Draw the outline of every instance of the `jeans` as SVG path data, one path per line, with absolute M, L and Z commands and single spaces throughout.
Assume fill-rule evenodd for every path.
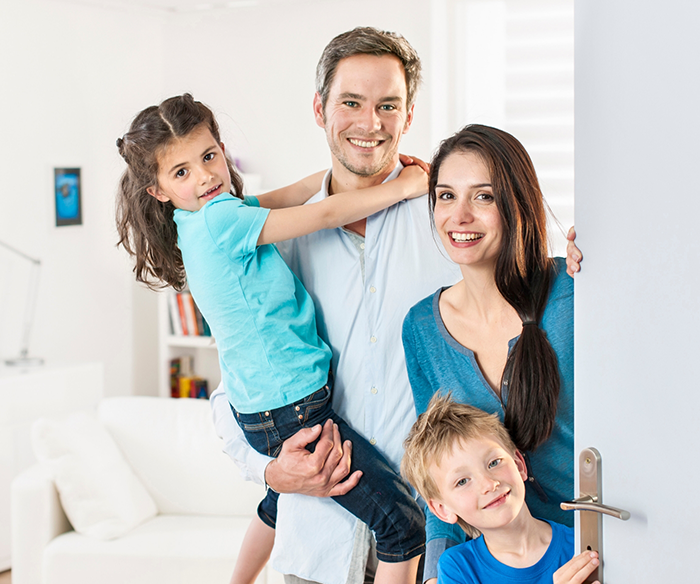
M 250 414 L 239 413 L 234 409 L 234 416 L 251 446 L 260 453 L 275 457 L 279 454 L 283 442 L 302 428 L 323 424 L 329 417 L 337 424 L 342 438 L 353 442 L 351 473 L 358 469 L 364 472 L 359 484 L 345 495 L 333 497 L 336 502 L 368 525 L 374 533 L 377 543 L 377 557 L 383 562 L 399 562 L 408 560 L 423 553 L 425 549 L 425 519 L 408 486 L 392 468 L 381 454 L 332 410 L 330 386 L 325 386 L 319 390 L 297 402 L 269 411 Z M 262 521 L 273 528 L 276 518 L 277 493 L 268 489 L 268 494 L 259 507 L 258 513 Z M 307 447 L 313 452 L 315 442 Z

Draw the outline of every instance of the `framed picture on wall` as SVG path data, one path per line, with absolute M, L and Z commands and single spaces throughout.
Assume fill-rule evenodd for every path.
M 54 168 L 55 186 L 55 194 L 56 226 L 78 225 L 82 225 L 81 202 L 81 193 L 80 168 Z

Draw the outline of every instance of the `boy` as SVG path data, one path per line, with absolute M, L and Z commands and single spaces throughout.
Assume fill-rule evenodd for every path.
M 405 442 L 405 452 L 401 467 L 402 474 L 426 501 L 431 512 L 443 521 L 458 524 L 474 539 L 448 549 L 440 558 L 438 566 L 438 584 L 493 584 L 506 583 L 539 584 L 581 584 L 598 565 L 597 553 L 587 551 L 573 558 L 574 537 L 572 528 L 532 517 L 525 502 L 526 465 L 522 455 L 515 447 L 507 431 L 497 418 L 471 406 L 454 402 L 447 396 L 435 395 L 426 412 L 419 417 Z

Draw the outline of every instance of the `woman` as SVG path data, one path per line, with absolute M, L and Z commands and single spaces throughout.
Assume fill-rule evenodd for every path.
M 435 391 L 451 392 L 454 399 L 499 415 L 528 462 L 527 502 L 534 516 L 573 526 L 573 514 L 561 511 L 558 504 L 573 497 L 573 281 L 566 273 L 565 260 L 548 256 L 545 206 L 532 162 L 522 145 L 510 134 L 488 126 L 470 125 L 442 143 L 433 160 L 429 186 L 429 202 L 436 231 L 449 257 L 459 265 L 464 279 L 450 288 L 443 288 L 413 307 L 404 321 L 403 336 L 407 365 L 418 415 L 423 412 Z M 443 549 L 464 540 L 464 534 L 455 526 L 444 524 L 431 515 L 427 525 L 426 579 L 435 576 L 431 567 Z

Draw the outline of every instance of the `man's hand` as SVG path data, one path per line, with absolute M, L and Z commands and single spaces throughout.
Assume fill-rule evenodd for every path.
M 574 227 L 572 226 L 567 234 L 567 238 L 568 242 L 567 247 L 567 254 L 566 261 L 568 274 L 573 277 L 575 273 L 580 272 L 580 263 L 583 259 L 582 254 L 578 247 L 575 244 L 576 233 Z
M 553 584 L 582 584 L 586 579 L 596 568 L 599 564 L 598 553 L 594 551 L 585 551 L 572 559 L 557 570 L 553 577 Z M 597 580 L 592 584 L 601 584 Z
M 295 493 L 319 497 L 328 497 L 344 495 L 357 485 L 363 472 L 356 471 L 342 483 L 341 481 L 349 474 L 352 446 L 349 440 L 342 444 L 337 425 L 328 419 L 325 424 L 303 429 L 284 442 L 279 456 L 269 463 L 265 471 L 265 480 L 268 486 L 278 493 Z M 313 453 L 307 451 L 305 446 L 319 438 Z

